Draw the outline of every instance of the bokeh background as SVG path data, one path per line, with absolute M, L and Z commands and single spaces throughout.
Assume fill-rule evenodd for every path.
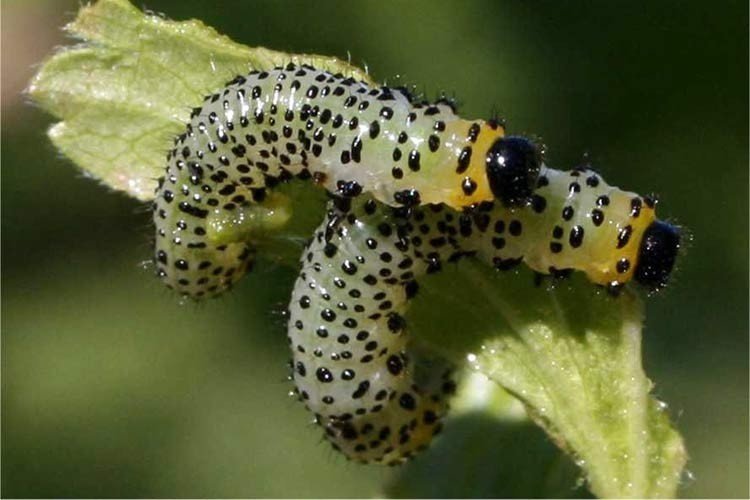
M 25 103 L 20 93 L 40 61 L 65 39 L 59 28 L 75 14 L 79 1 L 3 0 L 2 13 L 2 496 L 288 496 L 374 496 L 394 471 L 350 465 L 323 444 L 303 407 L 287 397 L 285 338 L 281 312 L 293 279 L 293 271 L 268 264 L 246 279 L 231 296 L 199 305 L 184 305 L 160 286 L 142 263 L 149 258 L 150 219 L 145 207 L 88 179 L 53 149 L 44 134 L 52 118 Z M 569 169 L 587 152 L 607 179 L 636 191 L 659 193 L 662 213 L 688 228 L 694 237 L 681 261 L 673 287 L 649 301 L 644 343 L 644 365 L 687 443 L 691 459 L 679 494 L 688 497 L 748 497 L 748 2 L 662 1 L 658 2 L 364 1 L 277 2 L 149 0 L 137 4 L 175 19 L 198 18 L 240 42 L 288 51 L 336 55 L 367 66 L 377 79 L 415 83 L 433 97 L 442 90 L 459 98 L 464 115 L 487 117 L 494 111 L 508 120 L 512 132 L 537 134 L 547 143 L 549 164 Z M 475 459 L 474 474 L 459 476 L 445 495 L 477 496 L 532 495 L 534 490 L 509 490 L 504 477 L 523 477 L 524 453 L 550 453 L 551 444 L 537 431 L 527 441 L 506 429 L 499 436 L 484 422 L 445 433 L 457 448 L 473 438 L 497 443 L 498 463 Z M 471 454 L 454 448 L 456 461 L 471 460 Z M 426 488 L 409 494 L 441 494 Z

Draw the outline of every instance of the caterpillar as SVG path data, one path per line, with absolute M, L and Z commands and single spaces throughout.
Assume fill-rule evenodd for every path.
M 607 185 L 595 171 L 582 169 L 565 172 L 542 167 L 530 205 L 510 208 L 499 202 L 484 202 L 469 210 L 457 211 L 443 204 L 416 207 L 407 212 L 376 203 L 372 197 L 331 202 L 325 221 L 319 226 L 301 261 L 302 267 L 294 288 L 289 311 L 288 338 L 293 354 L 293 377 L 300 400 L 312 411 L 333 446 L 355 461 L 399 464 L 427 446 L 439 429 L 453 385 L 444 367 L 435 368 L 421 381 L 411 368 L 419 358 L 409 348 L 405 317 L 409 302 L 419 291 L 418 279 L 425 274 L 439 271 L 444 263 L 472 255 L 502 271 L 524 262 L 538 273 L 560 275 L 575 270 L 584 272 L 592 282 L 616 288 L 633 278 L 653 291 L 666 284 L 681 240 L 677 228 L 655 218 L 654 201 Z
M 654 200 L 610 186 L 594 171 L 584 167 L 565 172 L 544 166 L 539 149 L 527 138 L 506 135 L 504 126 L 494 121 L 459 119 L 448 102 L 418 103 L 403 89 L 379 88 L 310 67 L 293 65 L 237 77 L 193 111 L 185 132 L 176 138 L 153 206 L 156 231 L 155 259 L 158 277 L 181 294 L 197 298 L 217 295 L 231 287 L 254 263 L 255 239 L 284 225 L 290 216 L 287 200 L 272 188 L 295 177 L 321 186 L 332 195 L 327 214 L 304 253 L 289 308 L 288 339 L 293 350 L 292 375 L 299 398 L 313 413 L 333 446 L 355 461 L 399 464 L 427 446 L 440 427 L 453 386 L 448 365 L 419 353 L 410 345 L 404 317 L 422 275 L 440 270 L 443 264 L 473 255 L 501 271 L 523 262 L 539 274 L 560 276 L 576 270 L 585 273 L 590 281 L 615 291 L 634 279 L 652 292 L 666 285 L 681 242 L 678 228 L 656 218 Z
M 337 196 L 351 198 L 366 192 L 387 205 L 408 207 L 428 203 L 442 203 L 457 209 L 498 198 L 509 207 L 526 204 L 537 179 L 541 160 L 536 147 L 523 138 L 505 137 L 505 128 L 496 121 L 459 119 L 448 101 L 418 102 L 403 88 L 376 87 L 308 66 L 289 65 L 269 71 L 254 71 L 234 79 L 218 92 L 206 97 L 202 106 L 194 109 L 185 130 L 168 153 L 166 174 L 160 179 L 154 209 L 157 275 L 169 286 L 190 297 L 213 296 L 227 289 L 252 265 L 255 251 L 251 241 L 268 228 L 284 224 L 284 199 L 271 190 L 277 184 L 294 177 L 309 180 Z

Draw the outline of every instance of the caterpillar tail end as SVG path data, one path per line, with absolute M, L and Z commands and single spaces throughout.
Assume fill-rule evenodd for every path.
M 445 365 L 439 365 L 426 375 L 429 380 L 413 381 L 393 391 L 384 403 L 375 407 L 379 410 L 360 415 L 329 418 L 323 425 L 325 429 L 325 436 L 335 450 L 340 451 L 350 460 L 364 464 L 372 463 L 391 466 L 402 465 L 427 448 L 436 436 L 442 431 L 444 418 L 449 410 L 449 398 L 454 394 L 456 385 L 453 379 L 451 369 L 445 369 Z

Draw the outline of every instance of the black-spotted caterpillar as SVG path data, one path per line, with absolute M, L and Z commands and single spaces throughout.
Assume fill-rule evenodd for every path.
M 457 209 L 499 197 L 509 206 L 526 203 L 539 170 L 538 154 L 525 141 L 503 140 L 504 128 L 495 122 L 460 120 L 448 103 L 413 103 L 405 89 L 374 88 L 353 79 L 308 67 L 289 66 L 268 72 L 253 72 L 246 77 L 237 77 L 222 90 L 206 98 L 202 107 L 194 109 L 185 133 L 178 137 L 168 157 L 167 173 L 160 185 L 155 208 L 158 274 L 170 286 L 194 298 L 222 292 L 241 276 L 252 260 L 253 249 L 250 241 L 269 223 L 283 222 L 283 216 L 268 217 L 284 211 L 283 200 L 268 193 L 270 188 L 293 177 L 311 180 L 339 197 L 354 197 L 366 191 L 385 204 L 408 207 L 425 203 L 443 203 Z M 486 164 L 488 153 L 500 157 L 510 147 L 516 154 L 513 162 Z
M 157 272 L 166 284 L 191 297 L 211 296 L 225 290 L 248 269 L 254 254 L 253 239 L 286 222 L 285 200 L 271 190 L 278 183 L 295 177 L 314 181 L 336 197 L 304 255 L 290 307 L 289 337 L 294 353 L 294 378 L 299 396 L 315 414 L 332 444 L 354 460 L 398 463 L 427 445 L 439 426 L 452 385 L 442 365 L 432 367 L 424 378 L 415 378 L 403 318 L 409 299 L 417 292 L 419 275 L 440 269 L 442 263 L 473 254 L 500 270 L 523 262 L 541 274 L 558 274 L 573 270 L 583 271 L 592 282 L 616 288 L 634 278 L 653 290 L 665 285 L 679 247 L 678 229 L 656 219 L 651 200 L 609 186 L 593 171 L 582 169 L 565 172 L 545 168 L 534 145 L 524 138 L 505 137 L 504 127 L 492 122 L 462 120 L 447 103 L 414 103 L 405 91 L 369 85 L 306 66 L 289 67 L 238 77 L 194 111 L 185 133 L 176 139 L 154 206 Z

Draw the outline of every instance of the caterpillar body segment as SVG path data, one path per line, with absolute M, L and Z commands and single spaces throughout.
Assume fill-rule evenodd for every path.
M 397 464 L 423 449 L 441 429 L 441 419 L 447 408 L 447 397 L 452 393 L 454 385 L 445 366 L 430 367 L 426 379 L 418 380 L 415 376 L 418 356 L 410 349 L 404 317 L 409 299 L 417 293 L 416 279 L 448 256 L 449 249 L 439 250 L 427 257 L 414 245 L 406 222 L 391 216 L 389 207 L 371 200 L 356 200 L 350 210 L 339 210 L 334 203 L 302 257 L 302 268 L 292 294 L 288 335 L 293 352 L 293 377 L 300 400 L 314 413 L 328 440 L 348 457 L 356 461 Z
M 456 209 L 499 198 L 509 205 L 526 203 L 539 171 L 538 157 L 525 154 L 519 140 L 505 139 L 504 127 L 493 122 L 460 119 L 448 103 L 415 103 L 406 90 L 372 86 L 307 66 L 291 65 L 268 72 L 255 72 L 236 78 L 194 110 L 184 133 L 177 137 L 168 157 L 167 171 L 159 186 L 154 207 L 157 245 L 155 259 L 158 277 L 185 295 L 197 297 L 220 293 L 245 271 L 259 222 L 254 206 L 266 204 L 274 186 L 293 177 L 310 180 L 338 197 L 350 198 L 366 192 L 386 205 L 407 206 L 442 203 Z
M 637 265 L 644 233 L 656 220 L 653 200 L 608 185 L 595 171 L 584 169 L 563 171 L 542 167 L 530 204 L 522 208 L 506 208 L 495 205 L 489 211 L 491 224 L 478 235 L 476 251 L 500 267 L 511 261 L 522 261 L 533 270 L 543 274 L 554 274 L 574 270 L 584 272 L 591 282 L 611 287 L 618 287 L 632 279 Z M 474 243 L 467 241 L 462 245 L 472 247 Z

